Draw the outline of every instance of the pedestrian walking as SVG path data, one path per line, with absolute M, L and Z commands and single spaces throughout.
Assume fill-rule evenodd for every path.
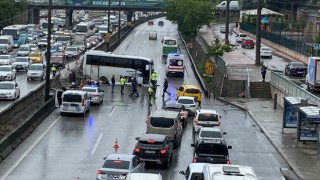
M 115 75 L 113 75 L 111 79 L 111 84 L 112 92 L 110 93 L 114 93 L 115 83 Z
M 52 66 L 51 69 L 53 77 L 55 77 L 56 73 L 57 70 L 55 66 Z
M 136 94 L 136 97 L 139 97 L 139 94 L 137 90 L 137 85 L 138 85 L 136 77 L 133 77 L 132 81 L 131 82 L 131 92 L 130 96 L 131 98 L 133 94 Z
M 167 93 L 168 83 L 168 81 L 166 77 L 164 80 L 163 89 L 163 94 L 162 96 L 163 98 L 166 92 L 169 96 L 171 95 L 168 91 Z
M 121 95 L 125 94 L 124 93 L 123 90 L 124 92 L 125 82 L 126 84 L 126 79 L 122 76 L 120 77 L 121 91 Z
M 265 82 L 265 79 L 267 67 L 266 67 L 263 65 L 262 64 L 261 70 L 262 78 L 263 80 L 261 81 Z
M 237 21 L 235 26 L 236 28 L 236 30 L 238 30 L 239 25 Z

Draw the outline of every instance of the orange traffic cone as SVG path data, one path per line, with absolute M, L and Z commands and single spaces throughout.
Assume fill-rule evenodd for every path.
M 119 147 L 117 137 L 113 147 L 115 150 L 115 152 L 116 154 Z

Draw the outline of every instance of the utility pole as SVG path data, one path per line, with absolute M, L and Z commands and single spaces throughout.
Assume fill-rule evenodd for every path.
M 229 42 L 229 18 L 230 4 L 230 0 L 227 0 L 226 3 L 227 3 L 226 6 L 226 18 L 225 33 L 225 44 L 227 44 L 228 46 Z
M 255 63 L 256 65 L 260 65 L 260 55 L 261 39 L 261 0 L 258 0 L 257 5 L 257 11 L 256 28 L 256 50 Z
M 51 43 L 51 32 L 53 28 L 53 26 L 51 22 L 51 18 L 52 4 L 52 0 L 49 0 L 48 3 L 48 25 L 47 42 L 47 49 L 45 54 L 46 62 L 46 80 L 45 97 L 45 101 L 47 101 L 51 98 L 49 97 L 50 87 L 50 69 L 51 71 L 50 63 L 50 59 L 51 53 L 50 55 Z

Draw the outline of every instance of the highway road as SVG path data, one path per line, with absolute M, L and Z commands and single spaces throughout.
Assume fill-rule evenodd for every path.
M 135 143 L 135 137 L 139 136 L 146 131 L 145 120 L 147 113 L 147 90 L 143 87 L 139 88 L 140 97 L 129 97 L 130 87 L 125 89 L 125 95 L 120 96 L 120 87 L 116 87 L 114 95 L 110 93 L 111 86 L 101 86 L 105 91 L 104 103 L 99 106 L 91 106 L 90 114 L 85 117 L 60 117 L 58 109 L 51 113 L 35 131 L 13 152 L 0 164 L 0 178 L 9 180 L 18 179 L 34 180 L 47 179 L 94 179 L 96 170 L 103 164 L 103 157 L 114 152 L 113 145 L 117 137 L 120 147 L 117 153 L 132 153 Z M 247 113 L 229 105 L 216 100 L 203 99 L 202 109 L 216 109 L 222 117 L 222 129 L 228 133 L 225 137 L 228 144 L 234 146 L 230 151 L 231 163 L 252 166 L 260 179 L 273 180 L 278 180 L 282 178 L 279 168 L 288 168 L 288 166 L 260 129 Z M 116 49 L 115 53 L 144 56 L 154 59 L 156 70 L 160 76 L 159 80 L 161 85 L 165 74 L 160 49 L 161 36 L 170 36 L 177 37 L 176 25 L 162 18 L 164 22 L 164 27 L 149 26 L 145 23 L 135 29 L 121 45 Z M 180 148 L 175 149 L 173 161 L 168 170 L 155 166 L 148 167 L 145 172 L 161 173 L 164 179 L 178 180 L 185 178 L 177 173 L 185 169 L 191 163 L 193 156 L 193 149 L 190 145 L 192 141 L 192 128 L 191 119 L 189 119 L 188 126 L 184 131 L 182 143 Z M 183 78 L 168 78 L 171 97 L 165 97 L 165 101 L 174 100 L 175 88 L 182 84 L 194 84 L 199 85 L 191 68 L 191 64 L 184 48 L 181 53 L 185 54 L 187 72 Z M 157 41 L 148 40 L 148 32 L 152 30 L 157 30 L 159 37 Z M 160 109 L 163 101 L 158 92 L 157 97 L 157 105 Z M 180 41 L 180 48 L 184 47 Z

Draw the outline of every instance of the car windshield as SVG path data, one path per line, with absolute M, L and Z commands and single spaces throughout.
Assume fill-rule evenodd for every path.
M 196 94 L 200 93 L 200 90 L 199 89 L 189 88 L 188 90 L 187 88 L 185 92 L 188 93 L 192 94 Z
M 0 89 L 14 89 L 14 84 L 10 84 L 12 83 L 8 84 L 4 83 L 0 83 Z
M 194 104 L 194 100 L 190 99 L 180 99 L 176 102 L 178 103 L 183 104 Z
M 221 144 L 205 143 L 200 143 L 195 149 L 195 153 L 200 154 L 208 154 L 219 155 L 228 156 L 228 150 L 226 146 L 227 145 Z
M 11 71 L 11 67 L 8 67 L 0 66 L 0 71 L 5 71 L 3 72 Z
M 33 45 L 28 46 L 31 48 L 36 48 L 37 46 L 33 44 Z
M 19 51 L 28 51 L 30 49 L 28 47 L 22 46 L 19 48 Z
M 298 63 L 291 63 L 293 67 L 304 67 L 304 64 L 302 63 L 296 62 Z
M 51 50 L 55 50 L 58 49 L 58 46 L 53 46 L 52 45 Z
M 69 94 L 65 94 L 63 97 L 63 101 L 66 102 L 78 102 L 78 103 L 82 102 L 82 98 L 81 95 L 75 95 Z
M 160 117 L 151 117 L 150 119 L 150 123 L 153 127 L 168 128 L 172 127 L 174 124 L 174 119 L 170 118 Z
M 30 65 L 29 70 L 42 70 L 42 66 L 37 66 L 39 65 L 35 66 L 31 66 Z
M 77 42 L 74 42 L 74 45 L 83 45 L 85 43 L 83 42 L 79 42 L 81 41 Z
M 174 59 L 170 59 L 169 65 L 172 66 L 183 66 L 183 60 Z
M 66 51 L 76 51 L 78 49 L 74 48 L 67 48 Z
M 174 40 L 165 40 L 164 43 L 166 45 L 176 45 L 176 41 Z
M 47 42 L 47 39 L 41 39 L 40 42 Z
M 33 53 L 29 54 L 29 57 L 37 57 L 41 56 L 37 53 Z
M 261 48 L 262 51 L 270 51 L 270 49 L 268 48 Z
M 125 170 L 129 169 L 130 161 L 116 160 L 106 160 L 102 167 L 104 168 L 117 169 L 127 169 Z
M 249 42 L 253 42 L 253 40 L 251 39 L 247 39 L 244 41 Z
M 9 56 L 0 56 L 0 59 L 9 59 Z
M 240 34 L 239 37 L 246 37 L 248 36 L 244 34 Z
M 96 89 L 90 88 L 83 88 L 82 91 L 91 92 L 96 92 Z
M 99 31 L 108 31 L 108 28 L 106 27 L 99 27 Z
M 200 137 L 209 138 L 222 138 L 222 136 L 221 132 L 217 131 L 201 131 L 200 136 Z
M 19 57 L 15 59 L 15 62 L 28 62 L 28 58 Z
M 199 114 L 198 117 L 198 121 L 218 121 L 218 116 L 217 114 L 209 113 L 202 113 L 204 114 Z

